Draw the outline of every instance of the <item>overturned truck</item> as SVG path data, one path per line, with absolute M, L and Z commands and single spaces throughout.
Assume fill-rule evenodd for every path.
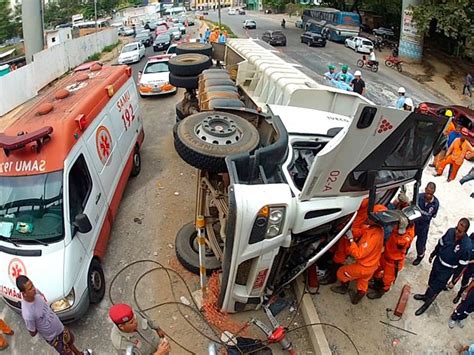
M 377 106 L 360 95 L 320 85 L 301 71 L 299 67 L 261 41 L 249 39 L 230 39 L 226 45 L 211 46 L 206 44 L 191 43 L 178 46 L 178 56 L 170 60 L 170 84 L 187 89 L 183 99 L 176 107 L 177 123 L 173 131 L 176 150 L 183 160 L 197 168 L 196 214 L 190 221 L 201 215 L 205 217 L 206 258 L 205 265 L 208 273 L 221 269 L 219 305 L 224 311 L 235 312 L 258 307 L 268 296 L 281 290 L 329 250 L 347 231 L 363 198 L 369 195 L 369 217 L 383 225 L 397 223 L 403 214 L 411 220 L 421 216 L 416 201 L 421 175 L 436 142 L 447 123 L 447 119 Z M 181 228 L 176 237 L 176 251 L 179 261 L 189 270 L 198 274 L 200 269 L 196 228 L 193 221 Z M 412 204 L 402 211 L 373 212 L 374 203 L 389 203 L 399 187 L 415 181 Z

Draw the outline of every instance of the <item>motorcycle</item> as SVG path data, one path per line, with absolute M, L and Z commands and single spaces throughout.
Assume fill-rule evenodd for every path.
M 378 71 L 379 63 L 378 61 L 374 61 L 359 59 L 357 62 L 357 66 L 360 68 L 366 67 L 367 68 L 374 72 L 376 72 Z
M 389 56 L 385 61 L 385 65 L 390 68 L 396 69 L 400 72 L 402 72 L 402 59 L 401 61 L 398 57 L 391 55 L 393 56 Z

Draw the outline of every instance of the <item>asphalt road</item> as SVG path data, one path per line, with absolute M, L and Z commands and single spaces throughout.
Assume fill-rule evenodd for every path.
M 221 14 L 222 22 L 230 27 L 236 35 L 240 37 L 261 38 L 262 33 L 267 30 L 282 30 L 287 38 L 287 46 L 274 48 L 284 53 L 309 70 L 305 72 L 318 82 L 327 84 L 322 75 L 328 70 L 328 64 L 335 64 L 338 71 L 342 64 L 348 64 L 352 73 L 358 69 L 356 65 L 357 60 L 363 56 L 341 44 L 328 41 L 326 47 L 310 47 L 300 42 L 300 35 L 305 31 L 295 27 L 293 22 L 287 22 L 285 30 L 281 28 L 281 21 L 282 15 L 267 15 L 249 10 L 246 15 L 228 15 L 224 9 Z M 407 95 L 415 100 L 415 104 L 425 101 L 436 102 L 443 102 L 447 100 L 438 94 L 427 91 L 425 87 L 414 80 L 392 69 L 385 67 L 384 63 L 385 59 L 390 54 L 376 52 L 377 58 L 381 65 L 377 74 L 362 68 L 362 76 L 366 83 L 367 92 L 366 96 L 375 103 L 386 106 L 392 106 L 396 103 L 398 87 L 403 86 L 407 91 Z M 241 25 L 245 19 L 254 19 L 258 25 L 256 30 L 244 30 Z M 210 11 L 207 19 L 217 22 L 217 12 Z

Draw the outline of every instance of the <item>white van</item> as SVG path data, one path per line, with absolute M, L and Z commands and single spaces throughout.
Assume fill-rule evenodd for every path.
M 98 62 L 78 67 L 61 89 L 56 88 L 47 94 L 30 110 L 0 133 L 0 293 L 8 305 L 19 311 L 21 296 L 15 285 L 16 277 L 26 274 L 44 294 L 51 307 L 63 321 L 68 322 L 81 318 L 90 304 L 100 302 L 105 292 L 105 280 L 101 265 L 105 254 L 112 224 L 129 177 L 138 175 L 141 167 L 140 150 L 144 137 L 143 126 L 138 105 L 138 97 L 131 69 L 125 66 L 102 66 Z

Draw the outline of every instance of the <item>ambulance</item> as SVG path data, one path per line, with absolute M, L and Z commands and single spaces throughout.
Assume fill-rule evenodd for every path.
M 66 323 L 81 318 L 91 304 L 100 302 L 105 293 L 105 282 L 102 264 L 114 219 L 129 177 L 138 175 L 141 167 L 140 150 L 145 135 L 138 105 L 138 96 L 130 67 L 124 66 L 104 66 L 96 62 L 80 66 L 60 86 L 53 89 L 0 133 L 0 293 L 7 304 L 19 312 L 21 295 L 14 282 L 19 275 L 26 275 L 45 296 L 53 311 Z

